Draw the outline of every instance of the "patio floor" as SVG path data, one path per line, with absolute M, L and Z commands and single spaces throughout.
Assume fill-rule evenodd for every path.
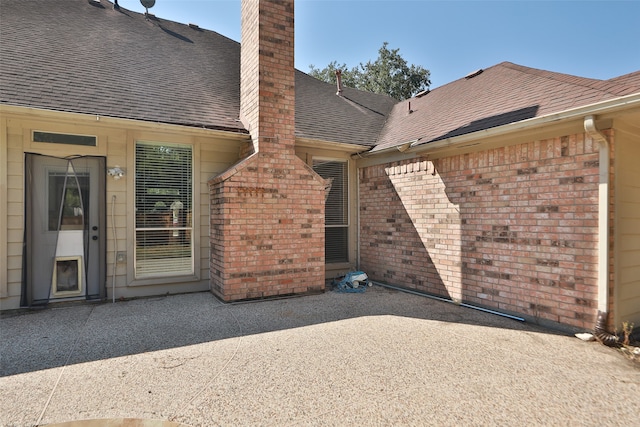
M 238 304 L 223 304 L 207 292 L 91 305 L 76 305 L 3 316 L 0 322 L 0 426 L 36 426 L 80 420 L 117 419 L 109 425 L 149 426 L 228 426 L 267 425 L 288 426 L 365 425 L 369 426 L 428 425 L 632 425 L 638 421 L 640 370 L 619 354 L 617 350 L 534 325 L 390 289 L 375 286 L 360 294 L 326 293 L 312 296 Z

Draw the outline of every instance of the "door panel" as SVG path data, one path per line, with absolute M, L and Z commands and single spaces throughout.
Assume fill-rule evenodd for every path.
M 103 298 L 106 268 L 105 173 L 105 159 L 101 157 L 79 157 L 71 159 L 63 159 L 47 156 L 27 154 L 26 161 L 25 263 L 23 283 L 23 306 L 43 304 L 51 300 L 88 299 Z

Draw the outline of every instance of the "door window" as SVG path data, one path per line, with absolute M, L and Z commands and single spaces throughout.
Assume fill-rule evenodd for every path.
M 89 209 L 90 194 L 89 185 L 89 175 L 85 172 L 77 172 L 74 174 L 67 174 L 55 171 L 49 171 L 48 178 L 48 231 L 69 230 L 79 230 L 83 229 L 84 221 L 84 211 Z

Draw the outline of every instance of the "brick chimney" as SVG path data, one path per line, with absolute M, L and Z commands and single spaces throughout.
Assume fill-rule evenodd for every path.
M 233 301 L 323 291 L 324 284 L 324 181 L 295 154 L 295 80 L 294 57 L 294 0 L 242 0 L 240 119 L 251 134 L 252 146 L 246 151 L 247 157 L 225 172 L 209 180 L 211 203 L 211 252 L 210 277 L 212 293 L 226 301 Z
M 241 7 L 242 28 L 241 33 L 241 88 L 240 119 L 251 134 L 255 151 L 272 152 L 280 152 L 284 149 L 293 151 L 295 140 L 295 80 L 294 57 L 294 1 L 243 0 Z

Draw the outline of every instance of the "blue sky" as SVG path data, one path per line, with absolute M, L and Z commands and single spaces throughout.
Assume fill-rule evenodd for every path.
M 297 69 L 308 73 L 310 63 L 321 69 L 334 60 L 351 68 L 377 58 L 379 49 L 386 40 L 410 64 L 420 65 L 431 71 L 432 88 L 444 85 L 473 71 L 507 61 L 531 67 L 604 80 L 640 69 L 640 0 L 613 1 L 531 0 L 492 1 L 376 0 L 295 0 L 295 60 Z M 183 23 L 194 23 L 240 42 L 240 0 L 158 0 L 149 11 L 158 17 Z M 130 10 L 145 12 L 139 0 L 119 0 L 120 6 Z

